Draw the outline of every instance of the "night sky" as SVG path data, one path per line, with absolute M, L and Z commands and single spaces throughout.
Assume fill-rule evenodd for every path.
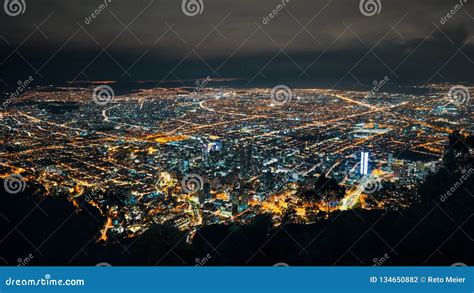
M 88 0 L 25 0 L 25 13 L 18 16 L 9 16 L 0 10 L 0 87 L 14 87 L 17 81 L 33 76 L 37 84 L 42 84 L 89 80 L 152 81 L 158 86 L 166 86 L 171 80 L 186 84 L 198 78 L 210 77 L 216 80 L 232 78 L 240 86 L 269 86 L 279 83 L 304 87 L 318 86 L 337 87 L 348 85 L 369 85 L 388 76 L 392 84 L 424 84 L 438 82 L 470 83 L 474 81 L 473 67 L 474 53 L 474 6 L 469 0 L 446 21 L 441 21 L 460 1 L 436 0 L 380 0 L 381 6 L 380 13 L 373 16 L 364 16 L 359 9 L 359 0 L 289 0 L 273 19 L 262 21 L 283 1 L 257 0 L 202 0 L 203 6 L 202 14 L 187 16 L 182 12 L 182 0 L 111 0 L 95 19 L 85 20 L 104 2 Z

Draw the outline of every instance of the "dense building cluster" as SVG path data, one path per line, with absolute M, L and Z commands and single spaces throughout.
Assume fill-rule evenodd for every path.
M 198 228 L 207 225 L 232 222 L 246 223 L 260 213 L 270 213 L 275 223 L 286 221 L 310 223 L 329 216 L 333 211 L 357 208 L 372 209 L 402 209 L 417 200 L 416 187 L 427 175 L 440 167 L 440 159 L 448 142 L 447 137 L 454 128 L 472 134 L 472 115 L 469 106 L 452 104 L 446 95 L 450 87 L 437 85 L 422 89 L 422 94 L 405 94 L 410 90 L 404 89 L 397 93 L 371 93 L 315 89 L 294 90 L 290 99 L 280 104 L 270 99 L 271 89 L 242 89 L 216 88 L 144 89 L 119 93 L 106 103 L 97 104 L 92 98 L 92 88 L 39 88 L 30 90 L 14 101 L 3 113 L 1 121 L 0 174 L 3 179 L 19 173 L 30 188 L 39 188 L 45 196 L 64 196 L 80 210 L 87 204 L 96 207 L 107 220 L 101 232 L 101 240 L 107 240 L 111 233 L 123 237 L 132 237 L 142 233 L 153 223 L 170 223 L 189 234 L 189 240 Z

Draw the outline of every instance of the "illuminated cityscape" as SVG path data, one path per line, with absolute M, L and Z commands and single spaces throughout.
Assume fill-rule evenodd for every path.
M 1 178 L 19 173 L 29 186 L 42 190 L 43 196 L 64 197 L 80 211 L 86 204 L 95 207 L 105 218 L 98 242 L 107 240 L 112 233 L 116 237 L 127 238 L 139 236 L 153 223 L 162 224 L 169 223 L 187 233 L 190 242 L 198 229 L 207 225 L 229 223 L 250 223 L 257 214 L 271 214 L 275 226 L 287 221 L 309 224 L 329 217 L 332 212 L 358 208 L 370 210 L 402 210 L 418 201 L 416 188 L 428 174 L 437 172 L 452 129 L 458 129 L 465 134 L 472 133 L 472 116 L 468 105 L 454 105 L 447 95 L 450 85 L 425 87 L 426 94 L 382 93 L 372 96 L 365 92 L 316 89 L 294 89 L 283 103 L 276 103 L 271 97 L 271 89 L 200 88 L 144 89 L 113 96 L 102 104 L 93 98 L 93 87 L 34 88 L 13 102 L 1 120 Z M 336 180 L 338 190 L 325 191 L 325 178 Z
M 0 16 L 0 265 L 17 266 L 430 266 L 472 265 L 474 234 L 474 117 L 472 112 L 474 43 L 472 2 L 466 1 L 309 0 L 295 1 L 209 0 L 59 1 L 5 0 Z

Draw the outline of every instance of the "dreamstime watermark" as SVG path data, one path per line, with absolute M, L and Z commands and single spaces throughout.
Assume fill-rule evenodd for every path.
M 91 14 L 85 17 L 84 22 L 87 25 L 91 24 L 94 20 L 96 18 L 105 10 L 112 1 L 113 0 L 103 0 L 103 3 L 98 6 Z
M 387 84 L 390 80 L 388 76 L 386 76 L 381 80 L 380 81 L 374 80 L 373 82 L 373 86 L 370 93 L 369 93 L 368 97 L 374 96 L 377 93 Z
M 359 9 L 362 15 L 369 17 L 373 16 L 377 14 L 380 14 L 382 7 L 381 1 L 379 0 L 360 0 L 359 7 Z
M 84 197 L 85 202 L 90 203 L 94 198 L 92 194 L 88 194 L 85 196 Z
M 25 0 L 4 0 L 4 10 L 7 15 L 12 17 L 24 14 L 26 11 L 26 4 Z
M 182 190 L 186 193 L 190 194 L 201 191 L 203 187 L 204 182 L 202 177 L 196 174 L 187 174 L 183 179 L 181 183 Z
M 112 101 L 115 97 L 115 95 L 114 91 L 110 86 L 106 85 L 100 85 L 95 88 L 92 95 L 93 101 L 98 105 L 102 106 L 106 105 Z
M 467 181 L 474 173 L 474 169 L 472 168 L 471 168 L 461 176 L 461 177 L 451 188 L 440 197 L 440 201 L 444 203 L 446 201 L 463 185 L 463 183 Z
M 196 80 L 195 85 L 196 85 L 193 92 L 196 94 L 197 93 L 199 93 L 204 90 L 207 86 L 212 80 L 209 76 L 205 78 L 207 79 L 200 80 Z
M 454 6 L 446 15 L 440 18 L 440 23 L 443 25 L 447 23 L 455 14 L 461 10 L 464 5 L 469 1 L 466 0 L 459 0 L 459 3 Z
M 387 253 L 385 254 L 380 258 L 379 259 L 375 258 L 373 260 L 373 266 L 375 267 L 382 266 L 387 262 L 390 257 Z
M 272 104 L 279 106 L 282 106 L 287 104 L 290 103 L 293 97 L 293 93 L 291 89 L 288 86 L 284 85 L 277 85 L 272 89 L 271 94 L 271 98 Z
M 191 16 L 189 17 L 195 16 L 199 14 L 202 14 L 204 9 L 204 5 L 203 0 L 183 0 L 182 3 L 182 12 L 187 16 Z
M 458 106 L 460 106 L 464 104 L 468 105 L 470 100 L 470 93 L 468 88 L 464 86 L 458 85 L 457 86 L 453 86 L 448 93 L 448 97 L 451 102 L 452 103 Z
M 206 265 L 212 258 L 212 256 L 208 253 L 206 256 L 201 259 L 197 258 L 195 260 L 196 264 L 194 265 L 197 267 L 201 267 Z
M 19 80 L 17 83 L 17 87 L 15 91 L 9 95 L 9 96 L 6 101 L 3 102 L 0 108 L 1 111 L 6 111 L 7 107 L 12 103 L 14 102 L 14 100 L 21 96 L 21 95 L 31 84 L 34 80 L 33 76 L 29 76 L 28 79 L 24 80 L 25 81 Z
M 286 263 L 282 262 L 280 262 L 273 265 L 275 267 L 289 267 L 290 265 Z
M 97 267 L 111 267 L 113 266 L 109 263 L 105 262 L 102 262 L 95 265 Z
M 382 180 L 370 178 L 364 178 L 361 182 L 360 187 L 363 188 L 364 193 L 369 194 L 373 194 L 379 191 L 383 188 L 381 181 Z
M 37 279 L 14 279 L 10 277 L 4 281 L 7 287 L 24 286 L 28 287 L 31 286 L 45 286 L 49 287 L 62 286 L 85 286 L 85 279 L 53 279 L 50 274 L 46 274 L 43 278 Z
M 18 265 L 16 266 L 20 267 L 24 267 L 28 265 L 34 258 L 33 254 L 30 253 L 29 255 L 22 259 L 23 258 L 18 258 L 17 261 Z
M 19 174 L 12 174 L 4 179 L 4 189 L 5 189 L 7 193 L 14 195 L 20 193 L 24 191 L 26 187 L 26 182 L 24 178 Z
M 291 0 L 282 0 L 267 16 L 263 17 L 262 23 L 265 25 L 266 25 L 271 22 L 271 20 L 277 16 L 285 7 L 290 1 Z
M 293 182 L 299 180 L 301 175 L 298 171 L 294 170 L 291 170 L 287 172 L 284 177 L 280 182 L 275 185 L 274 190 L 279 190 L 285 186 L 288 182 Z

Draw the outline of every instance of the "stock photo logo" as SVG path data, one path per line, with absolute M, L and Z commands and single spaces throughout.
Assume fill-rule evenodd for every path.
M 197 267 L 201 267 L 206 265 L 212 258 L 212 256 L 208 253 L 206 256 L 200 259 L 201 258 L 196 258 L 195 261 L 196 264 L 194 265 Z
M 380 14 L 382 7 L 381 1 L 379 0 L 360 0 L 359 8 L 361 13 L 365 16 L 370 17 L 375 15 Z
M 470 93 L 468 88 L 464 86 L 459 85 L 451 88 L 448 94 L 448 99 L 449 97 L 450 102 L 458 106 L 465 105 L 463 104 L 468 105 L 470 101 Z
M 202 80 L 196 80 L 195 83 L 195 87 L 193 93 L 199 93 L 203 91 L 212 80 L 209 76 Z
M 458 262 L 451 265 L 453 267 L 467 267 L 467 266 L 466 264 L 461 262 Z
M 115 97 L 115 95 L 114 91 L 110 86 L 104 85 L 100 85 L 95 88 L 92 96 L 93 100 L 97 105 L 104 106 L 111 102 Z
M 383 188 L 382 184 L 380 180 L 371 179 L 367 179 L 362 182 L 361 186 L 366 194 L 373 194 L 379 191 Z
M 18 174 L 13 174 L 4 179 L 4 187 L 7 192 L 8 193 L 13 195 L 16 194 L 20 193 L 24 191 L 26 187 L 26 182 L 22 176 Z
M 182 3 L 182 9 L 183 13 L 187 16 L 195 16 L 199 14 L 202 14 L 204 9 L 204 5 L 203 0 L 183 0 Z
M 4 10 L 7 15 L 12 17 L 22 15 L 26 12 L 26 4 L 25 0 L 5 0 L 4 5 Z
M 383 266 L 390 258 L 390 256 L 386 253 L 380 258 L 375 258 L 372 260 L 373 264 L 372 266 L 374 267 Z
M 30 253 L 31 254 L 27 254 L 29 255 L 23 258 L 18 258 L 17 261 L 17 266 L 20 267 L 24 267 L 28 265 L 28 264 L 34 260 L 34 255 Z
M 196 174 L 187 174 L 183 179 L 181 183 L 182 186 L 182 190 L 186 193 L 190 194 L 201 191 L 202 190 L 204 182 L 201 176 L 200 176 Z
M 285 105 L 291 102 L 291 101 L 293 97 L 293 93 L 291 89 L 288 86 L 284 85 L 278 85 L 273 88 L 271 92 L 271 100 L 274 105 L 281 106 Z
M 440 18 L 440 24 L 444 25 L 448 23 L 459 11 L 461 11 L 464 6 L 468 1 L 469 0 L 459 0 L 459 3 L 455 4 L 449 12 Z
M 87 25 L 89 25 L 97 18 L 102 14 L 112 1 L 113 0 L 104 0 L 94 11 L 85 17 L 84 22 Z

